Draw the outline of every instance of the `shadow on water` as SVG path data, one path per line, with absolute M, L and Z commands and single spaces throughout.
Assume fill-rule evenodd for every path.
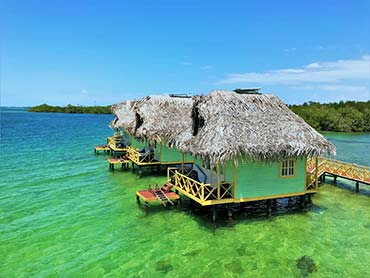
M 308 202 L 302 207 L 299 197 L 277 199 L 276 202 L 272 202 L 271 210 L 270 214 L 269 211 L 267 201 L 258 201 L 236 204 L 232 204 L 231 209 L 232 217 L 228 217 L 228 205 L 219 205 L 216 209 L 216 222 L 213 224 L 212 215 L 213 215 L 212 206 L 205 206 L 203 207 L 190 199 L 183 200 L 180 207 L 173 209 L 178 209 L 196 221 L 201 228 L 214 232 L 218 228 L 232 228 L 239 224 L 261 221 L 272 221 L 277 217 L 282 215 L 299 214 L 303 214 L 310 211 L 314 213 L 321 213 L 327 209 L 326 207 L 318 206 Z M 155 213 L 163 211 L 164 207 L 153 207 L 155 206 L 149 208 L 149 214 Z
M 350 191 L 355 194 L 358 194 L 365 196 L 370 197 L 370 185 L 365 185 L 367 184 L 360 183 L 359 192 L 357 193 L 355 191 L 355 186 L 356 182 L 355 181 L 351 181 L 339 178 L 339 176 L 336 183 L 334 183 L 334 181 L 332 178 L 326 177 L 326 179 L 325 183 L 343 189 Z

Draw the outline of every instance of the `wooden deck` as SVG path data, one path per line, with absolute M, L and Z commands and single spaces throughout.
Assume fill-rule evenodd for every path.
M 356 182 L 356 190 L 358 193 L 359 187 L 359 182 L 370 186 L 370 167 L 353 164 L 345 162 L 326 158 L 320 157 L 318 159 L 318 168 L 317 175 L 320 179 L 324 181 L 326 176 L 331 176 L 336 183 L 337 178 L 341 178 L 349 180 Z M 313 177 L 315 176 L 316 168 L 316 163 L 314 158 L 312 158 L 307 160 L 307 184 L 313 184 Z
M 160 202 L 154 193 L 156 191 L 154 190 L 141 190 L 136 192 L 137 197 L 144 201 L 145 202 Z M 180 196 L 174 192 L 170 191 L 171 192 L 164 192 L 162 191 L 166 196 L 169 200 L 176 200 L 180 199 Z
M 142 172 L 141 168 L 143 167 L 147 167 L 153 169 L 151 170 L 156 169 L 158 173 L 161 169 L 161 167 L 165 167 L 166 169 L 169 167 L 174 167 L 183 163 L 186 165 L 192 164 L 195 162 L 193 161 L 187 161 L 187 160 L 183 162 L 181 161 L 161 161 L 157 159 L 156 158 L 152 152 L 152 154 L 148 153 L 141 153 L 136 149 L 132 147 L 128 147 L 127 150 L 127 157 L 132 163 L 132 171 L 136 170 L 135 169 L 135 165 L 139 168 L 139 172 L 138 172 L 140 177 L 142 176 Z
M 105 145 L 100 145 L 102 146 L 95 146 L 94 148 L 94 152 L 97 154 L 99 154 L 99 152 L 109 153 L 110 151 L 110 150 L 109 146 Z
M 122 170 L 127 169 L 130 161 L 126 158 L 110 158 L 107 160 L 109 164 L 109 169 L 113 171 L 114 171 L 115 167 L 115 165 L 121 165 L 121 168 Z
M 183 173 L 177 168 L 168 168 L 167 179 L 174 184 L 174 188 L 184 195 L 202 205 L 202 206 L 244 202 L 298 196 L 309 195 L 317 192 L 319 179 L 323 180 L 327 176 L 332 176 L 335 182 L 337 178 L 342 178 L 354 181 L 356 182 L 356 193 L 359 189 L 359 183 L 370 185 L 370 167 L 362 166 L 345 162 L 323 158 L 322 157 L 316 158 L 307 159 L 306 178 L 306 185 L 303 191 L 277 195 L 267 196 L 263 196 L 255 198 L 235 198 L 233 192 L 233 185 L 230 183 L 220 183 L 219 186 L 214 184 L 208 184 L 194 180 Z

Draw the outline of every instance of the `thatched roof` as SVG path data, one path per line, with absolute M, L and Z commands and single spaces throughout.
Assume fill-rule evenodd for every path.
M 181 150 L 190 153 L 195 156 L 209 159 L 212 165 L 231 159 L 238 159 L 242 158 L 258 161 L 275 161 L 290 157 L 311 156 L 322 155 L 326 153 L 335 154 L 335 147 L 301 118 L 290 110 L 278 97 L 267 94 L 241 94 L 230 91 L 212 91 L 209 95 L 190 98 L 174 98 L 167 95 L 155 96 L 150 96 L 134 102 L 126 102 L 113 106 L 112 110 L 118 119 L 114 122 L 113 127 L 120 127 L 125 129 L 132 135 L 138 138 L 144 138 L 152 142 L 164 142 Z M 194 135 L 194 125 L 199 125 L 198 132 Z
M 335 154 L 335 147 L 301 118 L 290 110 L 278 97 L 268 94 L 240 94 L 230 91 L 212 91 L 209 95 L 194 97 L 194 104 L 197 108 L 199 117 L 205 124 L 199 128 L 197 135 L 189 138 L 188 132 L 183 133 L 178 136 L 174 143 L 180 150 L 191 153 L 196 156 L 209 158 L 212 166 L 218 162 L 242 157 L 253 160 L 274 161 L 290 157 L 322 155 L 326 153 Z
M 112 110 L 117 119 L 115 123 L 112 127 L 123 128 L 133 136 L 139 139 L 145 139 L 151 142 L 167 142 L 176 137 L 191 125 L 191 119 L 192 99 L 185 97 L 177 97 L 174 95 L 152 95 L 128 104 L 126 102 L 113 106 Z
M 127 100 L 118 104 L 112 105 L 111 109 L 113 114 L 117 117 L 110 122 L 110 127 L 114 129 L 122 128 L 126 130 L 129 130 L 134 124 L 135 126 L 135 113 L 133 110 L 134 104 L 135 106 L 136 101 L 133 101 Z

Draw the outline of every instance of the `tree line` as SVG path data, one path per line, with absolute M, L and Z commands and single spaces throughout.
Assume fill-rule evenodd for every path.
M 42 104 L 42 105 L 35 106 L 28 109 L 29 112 L 43 112 L 64 113 L 69 113 L 90 114 L 111 114 L 111 106 L 78 106 L 70 105 L 70 104 L 64 107 L 58 106 L 51 106 L 46 104 Z
M 370 132 L 370 101 L 365 102 L 357 101 L 341 101 L 337 103 L 329 103 L 323 104 L 316 102 L 310 102 L 299 105 L 288 105 L 290 109 L 301 117 L 309 124 L 316 129 L 323 131 L 350 132 Z M 46 104 L 42 104 L 31 108 L 27 111 L 32 112 L 48 112 L 71 113 L 96 114 L 111 114 L 111 106 L 80 106 L 68 105 L 64 107 L 58 106 L 51 106 Z
M 329 103 L 323 104 L 316 102 L 309 102 L 302 105 L 290 105 L 289 108 L 304 119 L 309 124 L 316 129 L 323 131 L 350 132 L 370 132 L 370 101 L 365 102 L 357 101 L 341 101 L 337 103 Z

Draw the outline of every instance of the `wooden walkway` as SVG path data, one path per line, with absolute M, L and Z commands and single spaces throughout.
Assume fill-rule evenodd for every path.
M 337 179 L 337 178 L 341 178 L 357 182 L 356 183 L 356 192 L 360 191 L 359 190 L 359 182 L 370 186 L 370 167 L 353 164 L 345 162 L 326 158 L 320 157 L 318 159 L 318 177 L 323 181 L 325 181 L 325 177 L 329 176 L 333 177 L 335 184 Z M 316 171 L 316 167 L 315 158 L 307 159 L 307 184 L 311 182 L 310 178 L 314 179 L 314 175 Z

